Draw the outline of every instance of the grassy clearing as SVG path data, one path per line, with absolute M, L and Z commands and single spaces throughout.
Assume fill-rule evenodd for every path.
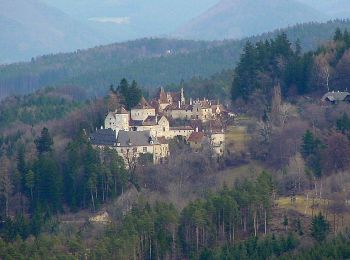
M 315 199 L 305 196 L 300 195 L 295 197 L 295 201 L 293 202 L 292 202 L 290 197 L 285 197 L 279 198 L 276 202 L 277 206 L 283 209 L 290 210 L 294 210 L 304 215 L 306 215 L 311 216 L 319 213 L 319 212 L 323 213 L 325 212 L 330 201 L 325 199 Z
M 246 151 L 246 146 L 247 142 L 249 139 L 247 133 L 246 127 L 244 126 L 231 126 L 227 128 L 226 137 L 226 141 L 227 149 L 231 152 L 242 152 Z
M 325 199 L 315 199 L 305 196 L 300 195 L 296 197 L 296 201 L 292 203 L 290 197 L 283 197 L 276 200 L 277 208 L 282 210 L 286 212 L 296 212 L 309 219 L 317 214 L 322 213 L 330 223 L 332 232 L 337 233 L 342 232 L 346 227 L 350 227 L 350 212 L 348 209 L 342 212 L 335 213 L 335 212 L 331 210 L 334 201 Z
M 261 173 L 264 169 L 262 166 L 255 162 L 250 162 L 252 163 L 248 164 L 218 172 L 216 176 L 219 190 L 224 184 L 231 186 L 235 181 L 235 180 L 248 177 L 248 178 L 253 177 L 255 177 Z

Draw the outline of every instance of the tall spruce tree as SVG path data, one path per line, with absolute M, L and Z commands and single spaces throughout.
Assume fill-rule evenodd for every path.
M 53 141 L 48 129 L 45 127 L 44 127 L 41 132 L 41 136 L 36 139 L 35 142 L 38 154 L 40 155 L 46 152 L 50 152 L 52 151 Z

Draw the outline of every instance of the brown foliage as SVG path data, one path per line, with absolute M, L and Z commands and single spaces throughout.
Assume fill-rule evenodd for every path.
M 332 132 L 327 138 L 325 142 L 326 146 L 322 154 L 322 158 L 323 166 L 325 173 L 328 174 L 335 172 L 343 171 L 349 168 L 350 164 L 350 156 L 349 158 L 350 150 L 350 141 L 346 136 L 342 134 L 337 132 Z

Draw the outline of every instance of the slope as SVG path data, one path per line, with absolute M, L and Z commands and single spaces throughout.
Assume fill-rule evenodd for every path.
M 212 40 L 227 39 L 237 39 L 249 36 L 254 35 L 295 24 L 314 21 L 323 21 L 328 20 L 326 16 L 312 8 L 295 0 L 241 0 L 223 0 L 199 16 L 184 25 L 175 32 L 174 36 L 183 38 Z
M 46 3 L 62 10 L 66 13 L 84 23 L 88 22 L 90 26 L 104 32 L 109 39 L 114 41 L 128 40 L 137 38 L 168 34 L 173 31 L 182 24 L 194 17 L 198 15 L 217 2 L 217 0 L 179 0 L 175 1 L 169 0 L 125 0 L 121 1 L 99 0 L 59 0 L 42 0 Z
M 147 39 L 99 47 L 79 52 L 48 56 L 44 56 L 29 63 L 12 64 L 7 66 L 0 66 L 0 98 L 13 94 L 27 93 L 46 86 L 75 86 L 87 88 L 94 94 L 103 94 L 111 83 L 116 84 L 123 77 L 137 80 L 139 84 L 152 88 L 189 79 L 195 76 L 202 77 L 208 77 L 225 69 L 233 69 L 240 56 L 242 48 L 247 39 L 253 42 L 274 37 L 282 31 L 277 31 L 238 41 L 206 42 L 185 41 L 162 39 Z M 305 51 L 315 49 L 322 43 L 331 39 L 337 26 L 343 29 L 350 27 L 350 21 L 335 21 L 326 23 L 311 23 L 298 25 L 284 29 L 292 43 L 299 39 Z

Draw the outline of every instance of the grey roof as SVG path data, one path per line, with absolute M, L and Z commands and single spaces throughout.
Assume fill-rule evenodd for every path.
M 337 91 L 339 92 L 329 92 L 325 94 L 322 98 L 322 101 L 332 101 L 330 102 L 337 101 L 344 101 L 348 96 L 349 98 L 350 94 L 349 92 L 341 92 Z
M 102 129 L 98 130 L 94 133 L 91 134 L 89 139 L 93 145 L 99 145 L 114 146 L 116 143 L 116 133 L 114 130 L 110 129 Z
M 140 146 L 146 146 L 150 145 L 150 141 L 153 141 L 153 144 L 159 144 L 159 143 L 156 139 L 152 137 L 150 131 L 119 131 L 117 139 L 117 145 L 121 147 Z

